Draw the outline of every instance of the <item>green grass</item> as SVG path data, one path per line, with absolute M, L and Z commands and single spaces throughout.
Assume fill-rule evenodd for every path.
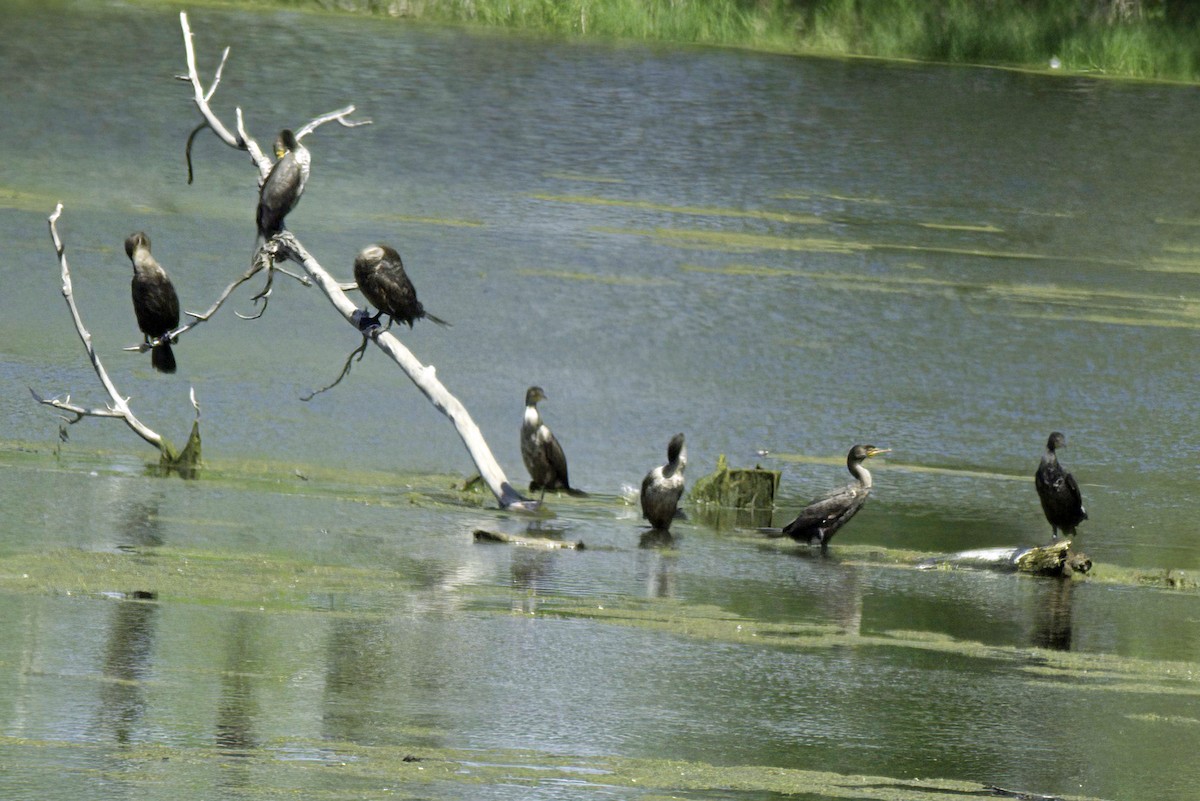
M 1169 20 L 1163 0 L 1140 0 L 1138 13 L 1123 19 L 1106 12 L 1103 0 L 273 0 L 250 0 L 298 8 L 305 7 L 440 22 L 527 30 L 562 35 L 720 45 L 790 53 L 857 56 L 990 65 L 1045 70 L 1056 57 L 1061 71 L 1193 82 L 1200 80 L 1200 24 Z
M 1052 58 L 1059 58 L 1063 70 L 1146 78 L 1194 81 L 1200 78 L 1200 35 L 1195 24 L 1171 23 L 1155 4 L 1146 0 L 1142 13 L 1127 19 L 1113 18 L 1097 11 L 1098 4 L 1074 0 L 1042 0 L 1038 2 L 955 0 L 924 2 L 920 0 L 829 0 L 812 4 L 797 38 L 800 47 L 836 53 L 945 62 L 1047 68 Z

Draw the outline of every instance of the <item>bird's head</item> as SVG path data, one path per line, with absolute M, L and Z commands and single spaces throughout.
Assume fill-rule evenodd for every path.
M 546 399 L 546 396 L 543 389 L 539 386 L 533 386 L 527 389 L 525 400 L 526 406 L 535 406 L 540 401 Z
M 150 238 L 143 232 L 137 232 L 129 236 L 125 241 L 125 250 L 129 258 L 133 257 L 135 251 L 139 249 L 150 250 Z
M 677 433 L 670 441 L 668 447 L 668 461 L 673 463 L 679 461 L 686 462 L 686 455 L 685 438 L 683 433 Z
M 848 456 L 848 462 L 855 462 L 860 463 L 865 460 L 881 454 L 891 452 L 891 449 L 882 449 L 872 445 L 856 445 L 851 450 Z
M 1066 446 L 1066 438 L 1061 432 L 1055 431 L 1050 434 L 1047 443 L 1047 449 L 1054 452 L 1057 448 Z
M 362 249 L 357 256 L 355 262 L 356 268 L 360 265 L 373 267 L 381 263 L 385 256 L 385 246 L 377 245 L 372 245 Z
M 282 129 L 274 142 L 274 147 L 275 153 L 277 158 L 282 158 L 287 152 L 296 150 L 300 147 L 298 140 L 294 133 L 289 129 Z

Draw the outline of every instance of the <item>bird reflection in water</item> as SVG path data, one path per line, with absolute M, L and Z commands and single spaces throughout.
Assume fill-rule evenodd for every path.
M 1031 644 L 1038 647 L 1064 651 L 1070 650 L 1072 645 L 1072 599 L 1074 584 L 1071 578 L 1047 578 L 1039 582 L 1040 586 L 1035 606 Z
M 246 613 L 238 613 L 226 631 L 226 651 L 224 667 L 221 676 L 215 728 L 215 740 L 218 747 L 227 757 L 249 757 L 259 746 L 255 733 L 258 711 L 254 693 L 253 676 L 258 670 L 258 658 L 255 652 L 255 643 L 261 641 L 258 619 Z M 249 775 L 242 777 L 227 773 L 232 786 L 239 788 L 248 787 Z
M 125 551 L 132 551 L 161 546 L 165 541 L 163 526 L 159 514 L 162 497 L 157 495 L 153 498 L 136 501 L 131 501 L 123 505 L 119 513 L 118 529 L 122 540 L 116 547 Z
M 805 572 L 797 577 L 793 588 L 781 602 L 789 604 L 796 603 L 813 613 L 814 621 L 823 624 L 834 624 L 845 633 L 855 634 L 861 632 L 864 610 L 864 581 L 860 567 L 850 563 L 844 563 L 835 555 L 830 554 L 825 550 L 803 549 L 790 552 Z
M 115 742 L 124 745 L 136 740 L 136 732 L 144 714 L 146 704 L 143 683 L 151 673 L 158 608 L 156 603 L 146 602 L 154 597 L 144 591 L 136 594 L 141 600 L 125 600 L 116 602 L 111 616 L 102 668 L 105 681 L 100 690 L 99 724 L 102 729 L 110 731 Z
M 551 551 L 533 548 L 518 547 L 514 551 L 510 565 L 512 587 L 514 591 L 511 600 L 511 607 L 514 612 L 533 614 L 538 611 L 539 601 L 543 594 L 550 589 L 553 583 L 551 579 L 557 554 Z M 531 524 L 527 532 L 532 537 L 561 539 L 565 532 L 561 529 L 548 530 L 537 524 Z
M 679 553 L 668 548 L 656 547 L 642 551 L 638 560 L 638 582 L 645 587 L 646 598 L 676 598 L 676 570 Z M 666 532 L 661 532 L 669 539 L 671 535 Z

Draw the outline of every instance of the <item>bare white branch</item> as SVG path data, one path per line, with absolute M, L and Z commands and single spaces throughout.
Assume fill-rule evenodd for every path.
M 424 366 L 392 333 L 376 328 L 367 332 L 367 336 L 400 367 L 417 387 L 454 425 L 482 477 L 503 508 L 534 511 L 540 503 L 523 498 L 508 481 L 476 425 L 463 405 L 437 380 L 435 368 Z M 307 275 L 325 294 L 344 319 L 360 334 L 355 313 L 357 309 L 343 291 L 343 283 L 334 280 L 289 231 L 285 230 L 263 245 L 255 260 L 266 259 L 269 263 L 267 285 L 256 298 L 265 300 L 269 295 L 275 262 L 289 259 L 301 265 Z M 185 12 L 180 12 L 188 66 L 188 78 L 193 88 L 193 99 L 201 115 L 218 136 L 230 146 L 249 152 L 259 173 L 259 186 L 265 180 L 273 164 L 246 130 L 241 109 L 236 109 L 238 135 L 233 136 L 207 104 L 213 93 L 204 91 L 196 69 L 192 34 Z M 303 137 L 322 125 L 334 121 L 345 127 L 356 127 L 370 122 L 349 120 L 356 107 L 348 107 L 317 117 L 298 129 L 297 138 Z
M 189 25 L 186 12 L 180 12 L 180 20 L 184 35 L 184 41 L 188 72 L 188 79 L 194 90 L 194 101 L 204 117 L 210 129 L 229 146 L 239 149 L 245 149 L 244 144 L 231 132 L 226 128 L 220 120 L 211 110 L 207 102 L 211 97 L 211 92 L 206 93 L 197 71 L 192 31 Z
M 124 348 L 125 351 L 144 352 L 166 341 L 174 342 L 182 335 L 210 319 L 228 299 L 237 288 L 265 268 L 269 270 L 276 269 L 267 258 L 256 257 L 248 271 L 226 287 L 209 309 L 201 313 L 187 311 L 183 312 L 193 320 L 172 330 L 161 337 Z M 280 270 L 304 285 L 310 286 L 311 282 L 307 277 Z M 262 315 L 263 309 L 254 315 L 248 316 L 235 313 L 243 319 L 256 319 Z M 264 291 L 269 294 L 270 282 Z M 255 296 L 255 300 L 260 298 L 261 294 Z
M 272 158 L 263 152 L 258 144 L 246 131 L 241 107 L 236 108 L 236 135 L 225 126 L 209 105 L 220 81 L 230 50 L 226 46 L 210 87 L 206 89 L 201 81 L 196 64 L 193 36 L 186 12 L 180 12 L 180 22 L 183 33 L 188 71 L 186 76 L 179 76 L 192 84 L 193 100 L 209 128 L 228 146 L 245 151 L 249 154 L 259 172 L 259 183 L 264 182 L 273 164 Z M 301 127 L 297 133 L 297 139 L 305 136 L 324 124 L 335 121 L 345 127 L 354 127 L 371 124 L 370 120 L 353 121 L 349 118 L 356 108 L 352 105 L 315 118 Z
M 351 105 L 341 109 L 318 117 L 302 126 L 296 133 L 297 140 L 301 139 L 324 124 L 335 121 L 344 127 L 353 128 L 372 124 L 371 120 L 352 121 L 347 118 L 355 111 L 355 106 Z
M 484 481 L 504 508 L 533 511 L 539 507 L 538 502 L 523 498 L 509 482 L 490 450 L 481 432 L 461 402 L 447 390 L 437 377 L 435 368 L 421 363 L 402 342 L 390 332 L 377 327 L 364 333 L 401 368 L 413 383 L 455 427 Z M 284 231 L 274 238 L 280 244 L 281 254 L 301 265 L 346 321 L 358 332 L 358 309 L 342 291 L 341 286 L 303 247 L 290 232 Z
M 50 406 L 57 409 L 71 413 L 73 417 L 60 416 L 70 424 L 72 424 L 88 416 L 99 417 L 123 417 L 122 413 L 107 407 L 103 408 L 87 408 L 71 403 L 69 394 L 63 398 L 45 398 L 30 388 L 31 394 L 38 403 Z
M 219 64 L 215 72 L 213 81 L 209 89 L 204 98 L 206 102 L 211 99 L 219 85 L 225 64 L 230 53 L 230 47 L 227 46 L 224 50 Z

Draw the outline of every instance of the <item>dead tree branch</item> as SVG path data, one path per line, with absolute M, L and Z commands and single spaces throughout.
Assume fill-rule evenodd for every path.
M 465 408 L 437 379 L 435 367 L 423 365 L 392 333 L 374 328 L 366 335 L 400 367 L 421 392 L 452 422 L 482 477 L 503 508 L 532 509 L 539 505 L 522 497 L 510 483 L 489 449 L 480 431 Z M 186 78 L 193 88 L 193 101 L 209 128 L 228 146 L 248 152 L 259 173 L 258 184 L 262 186 L 273 164 L 246 130 L 240 106 L 236 111 L 237 135 L 231 132 L 210 108 L 209 102 L 220 78 L 219 67 L 211 89 L 205 90 L 198 73 L 192 33 L 185 12 L 180 12 L 188 69 Z M 278 256 L 283 260 L 290 259 L 303 267 L 306 274 L 325 294 L 338 312 L 360 335 L 355 314 L 358 310 L 343 291 L 343 285 L 331 277 L 286 228 L 266 242 L 262 249 L 273 264 Z M 298 130 L 298 138 L 310 133 L 322 124 L 335 121 L 346 127 L 355 127 L 368 122 L 349 120 L 356 107 L 352 105 L 314 119 Z
M 364 333 L 401 368 L 413 383 L 443 415 L 451 420 L 481 476 L 502 507 L 530 510 L 537 509 L 538 503 L 522 497 L 509 482 L 490 450 L 482 434 L 461 402 L 447 390 L 437 377 L 435 368 L 421 363 L 401 341 L 388 331 L 380 328 L 373 328 Z M 358 331 L 359 310 L 342 290 L 340 285 L 303 247 L 290 232 L 285 231 L 275 237 L 282 255 L 300 264 L 347 322 Z
M 64 398 L 44 398 L 31 389 L 33 396 L 38 402 L 69 413 L 74 417 L 62 417 L 69 424 L 73 424 L 86 417 L 101 417 L 120 418 L 140 437 L 159 451 L 162 465 L 175 467 L 181 456 L 174 448 L 169 441 L 140 421 L 134 414 L 128 404 L 129 398 L 121 396 L 104 367 L 95 349 L 91 335 L 85 326 L 74 298 L 72 281 L 63 243 L 57 228 L 57 222 L 64 208 L 60 202 L 48 220 L 51 237 L 61 269 L 62 294 L 68 306 L 76 329 L 95 371 L 111 400 L 110 404 L 102 408 L 90 408 L 71 403 L 69 395 Z M 199 408 L 193 391 L 191 398 L 199 419 Z M 193 435 L 198 443 L 199 439 L 198 430 L 194 426 Z
M 310 401 L 318 395 L 330 390 L 337 386 L 350 372 L 355 361 L 361 361 L 365 353 L 369 341 L 367 336 L 364 335 L 361 344 L 349 354 L 339 374 L 333 382 L 319 389 L 301 396 L 300 400 L 306 402 Z

